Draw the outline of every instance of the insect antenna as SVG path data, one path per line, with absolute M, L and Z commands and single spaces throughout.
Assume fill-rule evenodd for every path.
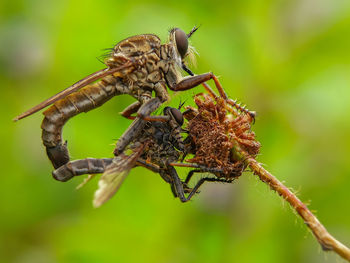
M 185 100 L 182 104 L 181 102 L 181 98 L 180 101 L 178 109 L 181 110 L 181 109 L 186 102 L 187 100 L 186 98 Z
M 198 26 L 194 26 L 191 31 L 187 34 L 187 37 L 190 38 L 191 37 L 193 33 L 197 31 L 201 25 L 200 26 L 196 27 Z

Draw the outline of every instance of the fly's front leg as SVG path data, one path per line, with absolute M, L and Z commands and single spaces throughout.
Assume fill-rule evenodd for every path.
M 221 97 L 230 105 L 238 110 L 238 111 L 243 112 L 247 114 L 251 117 L 253 121 L 255 121 L 256 113 L 255 111 L 251 111 L 247 109 L 245 105 L 243 106 L 241 106 L 238 102 L 237 104 L 237 100 L 233 100 L 229 98 L 221 85 L 221 84 L 215 75 L 214 74 L 213 79 L 217 88 L 219 92 Z M 203 87 L 206 89 L 210 96 L 217 100 L 218 98 L 214 91 L 212 90 L 208 84 L 204 82 L 203 84 L 202 82 Z M 234 112 L 231 110 L 229 111 L 237 116 L 236 112 Z
M 182 91 L 186 90 L 191 89 L 201 84 L 204 86 L 204 87 L 212 97 L 217 98 L 216 94 L 213 91 L 205 82 L 210 80 L 213 79 L 213 80 L 221 98 L 223 98 L 226 102 L 240 111 L 250 115 L 253 121 L 255 119 L 256 113 L 257 112 L 251 111 L 250 111 L 243 106 L 243 107 L 235 101 L 231 99 L 229 99 L 221 84 L 218 79 L 213 73 L 209 72 L 204 74 L 192 76 L 184 79 L 177 83 L 169 87 L 173 90 L 176 91 Z
M 176 91 L 183 91 L 191 89 L 211 79 L 216 78 L 214 74 L 210 72 L 208 73 L 207 73 L 199 75 L 191 76 L 183 79 L 179 82 L 169 86 L 170 89 Z

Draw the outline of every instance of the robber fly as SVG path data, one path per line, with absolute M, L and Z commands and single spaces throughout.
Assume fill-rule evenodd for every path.
M 137 101 L 125 109 L 122 113 L 124 117 L 133 119 L 132 114 L 137 113 L 137 118 L 118 141 L 115 151 L 117 155 L 123 152 L 125 148 L 136 135 L 135 131 L 142 130 L 147 121 L 143 118 L 148 116 L 169 98 L 166 87 L 175 91 L 187 90 L 213 78 L 213 73 L 207 73 L 195 76 L 185 64 L 184 59 L 194 50 L 189 46 L 188 39 L 199 28 L 195 27 L 187 34 L 178 27 L 170 30 L 168 43 L 162 44 L 158 36 L 151 34 L 136 35 L 123 40 L 116 45 L 104 62 L 107 67 L 88 76 L 29 110 L 13 119 L 16 121 L 28 116 L 52 104 L 54 104 L 44 112 L 44 119 L 41 126 L 42 130 L 42 138 L 48 157 L 56 169 L 70 161 L 67 143 L 62 141 L 62 129 L 65 123 L 72 117 L 82 112 L 87 112 L 102 105 L 112 97 L 123 94 L 128 94 L 134 97 Z M 185 78 L 181 77 L 181 70 L 185 71 L 192 76 Z M 154 99 L 152 95 L 153 90 L 155 94 Z M 100 80 L 92 84 L 95 80 Z

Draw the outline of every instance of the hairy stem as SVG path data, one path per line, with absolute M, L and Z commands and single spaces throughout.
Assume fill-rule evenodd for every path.
M 324 251 L 333 251 L 342 257 L 350 262 L 350 249 L 344 245 L 332 236 L 320 222 L 317 218 L 307 207 L 304 203 L 299 200 L 297 196 L 293 193 L 284 185 L 276 178 L 261 166 L 254 158 L 249 157 L 245 159 L 245 163 L 250 167 L 254 174 L 258 176 L 260 180 L 269 185 L 271 189 L 275 191 L 287 201 L 297 212 L 301 217 L 312 232 Z M 243 152 L 242 155 L 246 155 Z

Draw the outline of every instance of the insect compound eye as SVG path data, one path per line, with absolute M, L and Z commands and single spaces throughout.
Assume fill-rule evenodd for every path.
M 176 122 L 181 126 L 183 125 L 184 121 L 183 115 L 180 110 L 179 110 L 175 108 L 171 108 L 170 111 Z
M 188 48 L 188 39 L 187 34 L 183 31 L 181 29 L 177 28 L 176 30 L 175 28 L 175 38 L 177 49 L 182 58 L 184 58 L 187 52 Z

